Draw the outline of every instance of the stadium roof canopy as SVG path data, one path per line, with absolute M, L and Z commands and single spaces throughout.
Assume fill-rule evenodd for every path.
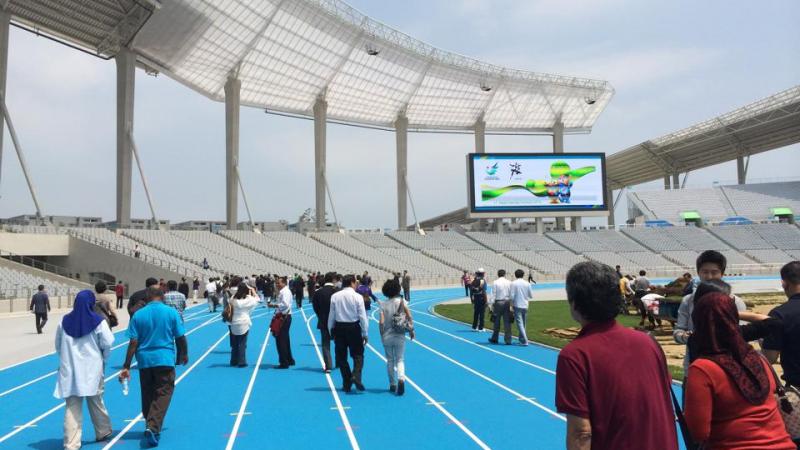
M 655 139 L 646 141 L 611 155 L 607 159 L 607 170 L 610 189 L 615 189 L 660 179 L 667 175 L 691 171 L 794 144 L 800 142 L 800 86 L 796 86 L 719 116 Z
M 138 63 L 171 77 L 214 100 L 224 101 L 224 86 L 231 73 L 241 80 L 241 103 L 279 113 L 312 116 L 313 104 L 322 95 L 327 102 L 329 120 L 391 128 L 400 113 L 405 113 L 411 130 L 469 130 L 482 116 L 488 132 L 549 133 L 560 115 L 566 133 L 588 132 L 613 95 L 613 88 L 605 81 L 522 71 L 500 67 L 438 49 L 363 15 L 340 0 L 128 0 L 7 0 L 13 23 L 75 45 L 105 58 L 113 57 L 125 45 L 137 54 Z

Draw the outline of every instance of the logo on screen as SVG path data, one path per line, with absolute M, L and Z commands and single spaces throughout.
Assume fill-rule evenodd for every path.
M 495 175 L 498 169 L 499 163 L 495 163 L 495 164 L 486 167 L 486 173 L 491 176 Z
M 522 173 L 521 170 L 521 164 L 519 163 L 513 163 L 509 165 L 510 167 L 510 171 L 511 175 L 510 176 L 509 181 L 511 181 L 515 175 L 519 175 Z
M 524 190 L 529 192 L 536 197 L 544 197 L 548 198 L 551 204 L 570 204 L 571 192 L 574 183 L 584 176 L 591 173 L 595 172 L 596 166 L 589 166 L 573 169 L 564 161 L 557 161 L 552 164 L 550 170 L 550 180 L 539 180 L 529 179 L 523 184 L 514 184 L 506 186 L 499 186 L 481 185 L 482 201 L 487 201 L 504 195 L 511 191 L 520 190 Z

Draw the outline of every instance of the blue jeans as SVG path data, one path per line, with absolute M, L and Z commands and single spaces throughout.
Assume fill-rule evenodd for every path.
M 528 340 L 526 334 L 526 325 L 527 309 L 514 308 L 514 316 L 515 322 L 517 326 L 519 335 L 519 342 L 522 344 L 527 344 Z

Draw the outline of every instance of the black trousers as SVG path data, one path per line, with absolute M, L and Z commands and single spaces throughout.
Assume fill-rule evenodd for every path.
M 302 308 L 303 297 L 303 293 L 301 292 L 297 292 L 296 294 L 295 292 L 295 297 L 297 308 Z
M 465 296 L 470 297 L 470 291 L 469 286 L 465 285 L 464 287 L 465 291 Z
M 247 366 L 246 354 L 247 342 L 249 331 L 241 335 L 237 335 L 231 334 L 231 356 L 230 365 L 233 366 L 243 367 Z
M 284 320 L 279 333 L 276 339 L 276 343 L 279 359 L 279 366 L 287 367 L 296 364 L 292 356 L 290 341 L 290 330 L 292 319 L 292 315 L 287 315 Z
M 472 305 L 473 303 L 473 321 L 472 328 L 475 329 L 482 330 L 484 327 L 484 318 L 486 306 L 487 302 L 485 296 L 479 296 L 475 295 L 477 296 L 473 296 Z
M 330 332 L 326 329 L 320 329 L 321 339 L 321 346 L 322 352 L 325 368 L 325 370 L 332 370 L 333 366 L 331 356 L 331 337 Z
M 510 300 L 495 300 L 493 307 L 494 318 L 493 325 L 493 333 L 491 339 L 492 342 L 497 342 L 499 337 L 501 321 L 503 325 L 504 339 L 505 343 L 509 344 L 512 342 Z
M 142 414 L 146 422 L 146 428 L 157 434 L 161 432 L 163 422 L 170 404 L 174 390 L 175 380 L 175 371 L 174 367 L 152 367 L 139 370 L 141 392 Z
M 121 309 L 123 306 L 123 297 L 117 297 L 116 303 L 116 307 L 117 309 Z
M 42 313 L 37 312 L 36 314 L 35 312 L 35 322 L 37 333 L 40 334 L 42 333 L 42 330 L 48 320 L 48 316 L 47 312 L 40 312 Z
M 364 344 L 361 332 L 361 327 L 359 322 L 350 323 L 340 322 L 336 322 L 333 332 L 333 336 L 335 345 L 335 353 L 336 363 L 340 370 L 344 387 L 348 390 L 353 382 L 360 383 L 363 368 L 364 354 Z M 353 361 L 353 369 L 351 370 L 348 360 L 348 352 Z

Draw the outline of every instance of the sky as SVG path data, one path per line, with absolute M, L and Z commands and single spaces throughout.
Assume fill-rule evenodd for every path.
M 795 0 L 746 1 L 538 0 L 406 0 L 402 2 L 351 0 L 350 4 L 375 19 L 440 48 L 500 65 L 527 70 L 604 79 L 612 84 L 617 92 L 589 135 L 565 136 L 565 151 L 598 151 L 610 154 L 729 111 L 800 83 L 800 3 Z M 115 65 L 13 27 L 10 35 L 7 101 L 45 215 L 99 216 L 112 221 L 115 217 Z M 134 133 L 159 218 L 176 223 L 187 220 L 225 220 L 225 174 L 224 105 L 202 96 L 163 75 L 155 77 L 136 70 Z M 240 171 L 255 221 L 296 220 L 304 210 L 314 207 L 313 122 L 264 114 L 263 110 L 244 107 L 241 112 Z M 392 132 L 328 125 L 328 179 L 340 223 L 350 229 L 396 227 L 395 137 Z M 464 155 L 475 150 L 472 135 L 409 134 L 408 182 L 420 221 L 467 205 Z M 34 207 L 6 130 L 0 182 L 0 218 L 34 212 Z M 796 179 L 800 160 L 800 144 L 751 157 L 749 180 Z M 487 136 L 487 152 L 551 152 L 553 140 L 547 136 Z M 689 174 L 687 187 L 708 187 L 715 181 L 728 182 L 736 179 L 735 161 Z M 133 217 L 147 218 L 150 214 L 137 170 L 133 168 Z M 615 210 L 618 224 L 628 216 L 624 202 Z M 240 195 L 239 220 L 248 219 Z M 634 189 L 657 189 L 657 181 Z

